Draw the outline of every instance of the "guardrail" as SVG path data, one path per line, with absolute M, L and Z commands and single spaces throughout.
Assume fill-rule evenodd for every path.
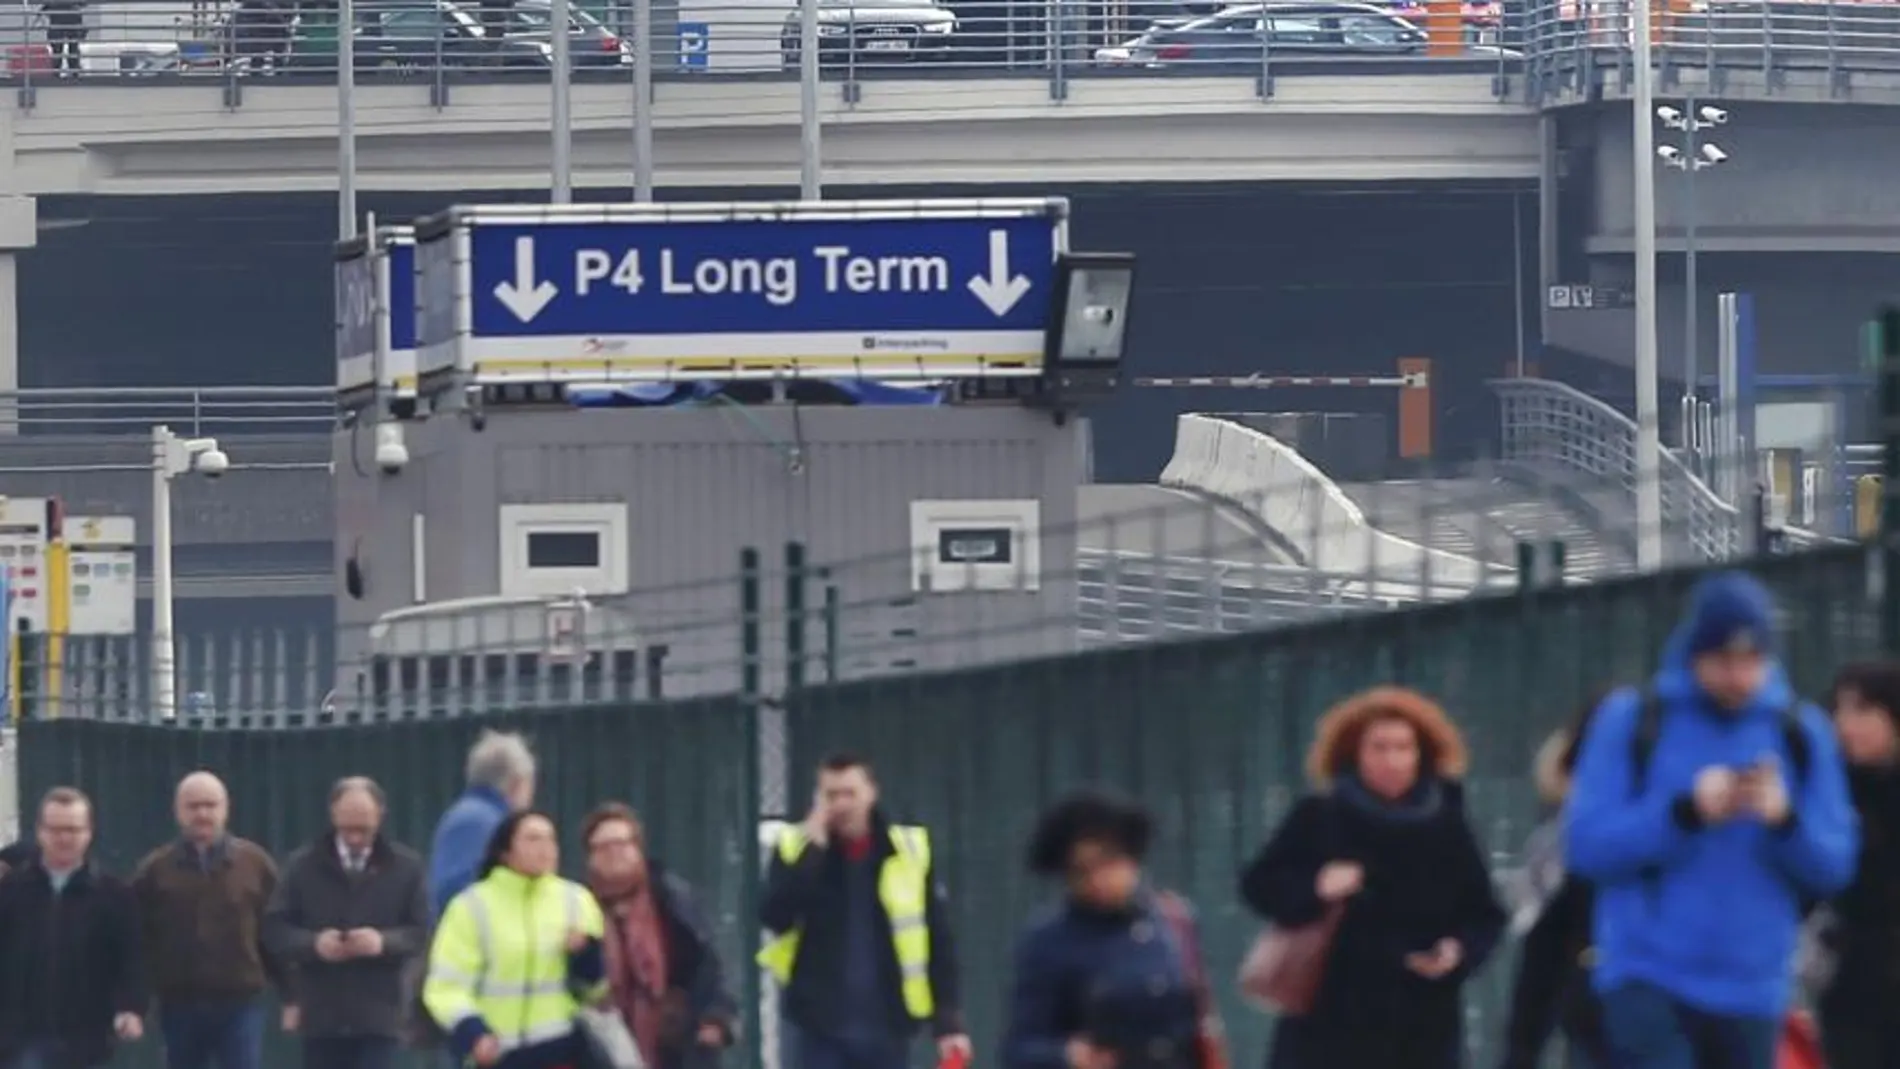
M 1369 579 L 1362 575 L 1330 574 L 1306 567 L 1255 562 L 1154 556 L 1132 551 L 1082 550 L 1078 555 L 1078 622 L 1085 644 L 1155 640 L 1201 633 L 1225 633 L 1296 624 L 1349 612 L 1377 611 L 1407 607 L 1427 600 L 1429 592 L 1419 584 Z
M 1662 85 L 1670 85 L 1682 71 L 1701 69 L 1711 94 L 1729 89 L 1732 76 L 1766 75 L 1750 81 L 1755 91 L 1773 94 L 1790 88 L 1788 76 L 1810 71 L 1816 76 L 1798 88 L 1819 88 L 1828 95 L 1842 95 L 1856 74 L 1900 73 L 1900 8 L 1880 0 L 1693 0 L 1655 0 L 1652 35 Z M 1559 0 L 1531 5 L 1522 28 L 1509 29 L 1528 57 L 1526 74 L 1534 95 L 1589 91 L 1607 78 L 1627 87 L 1632 74 L 1632 6 L 1624 0 Z
M 1637 475 L 1635 456 L 1636 422 L 1614 407 L 1564 383 L 1534 379 L 1502 379 L 1490 383 L 1501 399 L 1501 459 L 1534 467 L 1546 465 L 1582 474 L 1622 488 L 1628 511 L 1622 516 L 1605 517 L 1612 523 L 1634 518 Z M 1695 474 L 1674 450 L 1664 449 L 1661 456 L 1662 516 L 1666 556 L 1682 562 L 1720 561 L 1744 551 L 1743 516 Z M 1793 547 L 1816 545 L 1831 541 L 1824 534 L 1789 526 L 1781 532 Z
M 1237 20 L 1220 1 L 1184 0 L 1138 7 L 1099 0 L 1063 0 L 1027 5 L 1011 0 L 823 0 L 817 14 L 820 68 L 826 80 L 1019 76 L 1048 78 L 1230 74 L 1258 76 L 1264 96 L 1277 73 L 1411 73 L 1430 63 L 1442 69 L 1501 75 L 1515 70 L 1522 56 L 1497 42 L 1498 7 L 1469 4 L 1461 28 L 1429 47 L 1419 4 L 1350 5 L 1334 19 Z M 198 84 L 260 80 L 333 82 L 339 68 L 335 0 L 93 0 L 76 11 L 47 13 L 38 6 L 0 10 L 0 38 L 9 79 L 34 88 L 142 81 Z M 445 87 L 452 82 L 510 79 L 545 81 L 553 70 L 549 0 L 357 0 L 353 68 L 359 80 Z M 653 5 L 651 71 L 659 80 L 798 76 L 801 27 L 796 3 L 724 0 L 709 4 Z M 575 81 L 630 81 L 637 65 L 634 8 L 627 0 L 574 2 L 569 48 Z
M 337 411 L 334 386 L 186 386 L 182 387 L 61 387 L 0 390 L 0 429 L 9 434 L 148 438 L 152 427 L 163 424 L 186 436 L 319 434 L 326 437 L 336 425 Z
M 1425 600 L 1512 585 L 1514 571 L 1427 547 L 1374 528 L 1357 505 L 1334 482 L 1292 448 L 1259 431 L 1209 415 L 1191 414 L 1178 417 L 1175 452 L 1159 480 L 1162 485 L 1196 490 L 1232 504 L 1259 519 L 1288 542 L 1307 566 L 1329 575 L 1353 574 L 1382 582 L 1394 580 L 1424 588 Z

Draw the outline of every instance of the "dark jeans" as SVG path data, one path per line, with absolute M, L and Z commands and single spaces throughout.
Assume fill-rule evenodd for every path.
M 1619 1069 L 1773 1069 L 1782 1021 L 1774 1018 L 1733 1017 L 1706 1013 L 1683 1005 L 1659 988 L 1638 982 L 1602 995 L 1606 1033 Z
M 31 1041 L 10 1060 L 4 1069 L 56 1069 L 65 1064 L 63 1052 L 58 1044 L 46 1041 Z
M 798 1028 L 795 1041 L 797 1049 L 796 1069 L 908 1069 L 908 1044 L 906 1037 L 873 1038 L 850 1038 L 826 1036 Z
M 357 1037 L 308 1037 L 303 1040 L 303 1069 L 391 1069 L 397 1049 L 397 1041 L 390 1037 L 361 1036 Z
M 159 1015 L 167 1069 L 210 1069 L 215 1064 L 218 1069 L 260 1069 L 264 1016 L 261 1005 L 251 1002 L 232 1005 L 181 1006 L 162 1007 Z
M 1866 1017 L 1824 1013 L 1821 1019 L 1823 1045 L 1828 1069 L 1900 1069 L 1900 1025 Z

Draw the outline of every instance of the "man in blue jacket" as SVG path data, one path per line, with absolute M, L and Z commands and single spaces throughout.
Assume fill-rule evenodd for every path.
M 532 803 L 535 784 L 535 760 L 524 739 L 519 734 L 484 731 L 470 750 L 466 765 L 466 790 L 442 815 L 434 833 L 429 859 L 428 888 L 433 918 L 439 919 L 450 901 L 477 879 L 477 871 L 491 836 L 509 812 L 528 808 Z
M 1606 1032 L 1622 1069 L 1772 1069 L 1779 1027 L 1791 996 L 1792 960 L 1804 903 L 1829 896 L 1849 882 L 1858 850 L 1858 827 L 1832 731 L 1823 714 L 1798 700 L 1773 654 L 1773 603 L 1768 591 L 1746 573 L 1712 575 L 1699 584 L 1648 688 L 1618 691 L 1598 710 L 1580 759 L 1567 814 L 1566 845 L 1570 868 L 1596 885 L 1594 983 L 1602 998 Z

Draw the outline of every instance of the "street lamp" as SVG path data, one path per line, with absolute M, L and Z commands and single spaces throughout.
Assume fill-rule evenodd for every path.
M 1684 177 L 1684 254 L 1685 272 L 1683 382 L 1680 443 L 1686 454 L 1694 449 L 1693 430 L 1696 416 L 1698 367 L 1699 287 L 1697 252 L 1697 225 L 1696 174 L 1727 161 L 1728 155 L 1719 145 L 1700 139 L 1702 131 L 1727 123 L 1728 112 L 1712 105 L 1697 106 L 1691 98 L 1681 110 L 1670 106 L 1657 107 L 1654 112 L 1664 128 L 1678 133 L 1677 143 L 1657 146 L 1656 153 L 1663 165 L 1681 172 Z
M 214 437 L 181 438 L 163 424 L 152 428 L 153 645 L 153 695 L 155 710 L 160 719 L 169 721 L 176 717 L 175 641 L 173 631 L 173 540 L 171 520 L 171 483 L 179 476 L 195 470 L 211 480 L 221 477 L 230 467 L 230 461 Z

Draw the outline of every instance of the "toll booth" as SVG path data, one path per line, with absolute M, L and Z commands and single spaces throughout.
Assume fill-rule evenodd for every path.
M 1127 257 L 1069 251 L 1066 201 L 1042 199 L 745 205 L 506 206 L 452 209 L 413 226 L 416 396 L 405 410 L 398 376 L 338 372 L 345 417 L 333 440 L 338 522 L 339 705 L 416 709 L 390 692 L 416 693 L 517 657 L 579 665 L 645 697 L 717 693 L 1070 651 L 1075 645 L 1076 491 L 1086 477 L 1088 424 L 1077 408 L 1117 387 L 1133 265 Z M 391 286 L 339 303 L 339 364 L 385 335 Z M 500 628 L 500 619 L 545 612 L 569 598 L 593 606 L 586 628 Z M 404 620 L 406 667 L 375 669 Z M 363 277 L 340 252 L 339 294 Z M 369 325 L 342 313 L 367 306 Z

